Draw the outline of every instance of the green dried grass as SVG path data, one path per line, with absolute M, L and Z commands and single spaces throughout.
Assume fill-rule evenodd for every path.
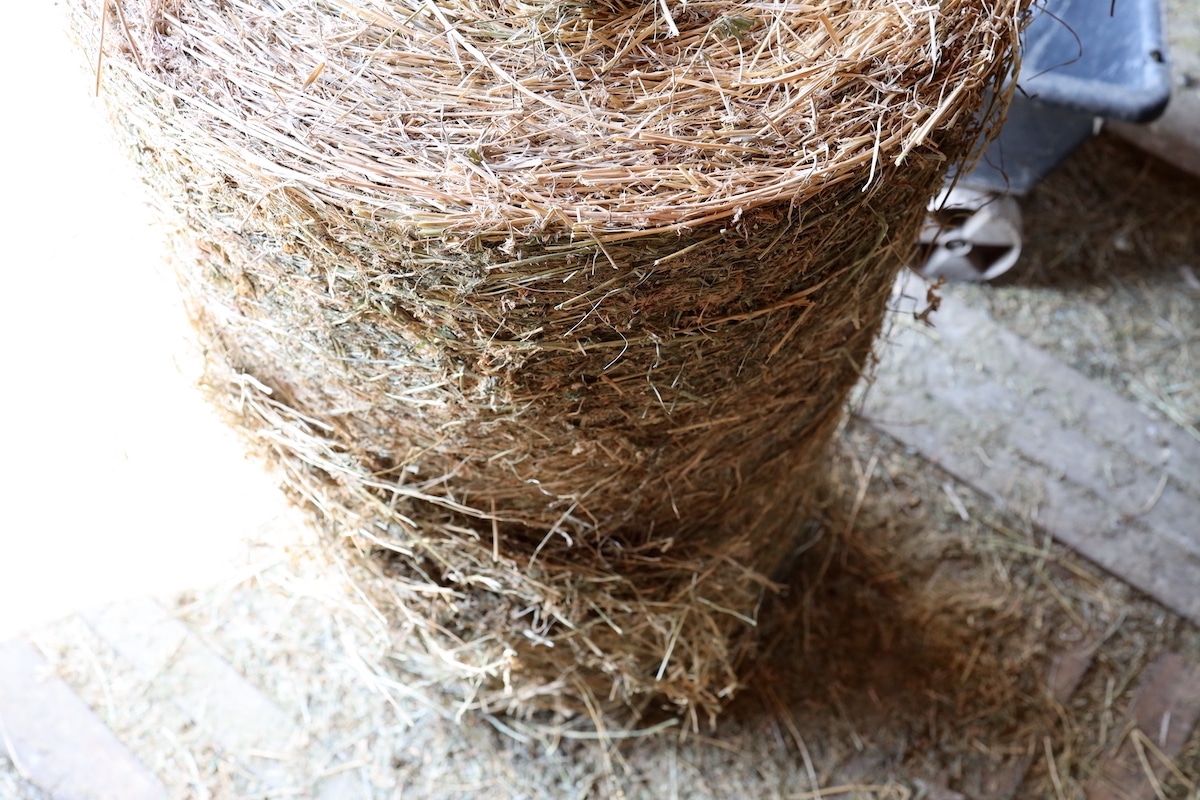
M 255 447 L 281 468 L 286 487 L 342 547 L 355 588 L 395 626 L 398 658 L 408 674 L 453 690 L 465 710 L 602 714 L 617 707 L 640 711 L 657 698 L 696 724 L 739 689 L 738 666 L 754 652 L 757 610 L 790 558 L 824 481 L 827 445 L 850 389 L 867 368 L 894 277 L 908 257 L 926 205 L 951 166 L 967 158 L 1003 103 L 1023 0 L 662 3 L 451 3 L 115 0 L 72 0 L 78 34 L 103 66 L 103 91 L 144 175 L 174 219 L 182 284 L 208 357 L 208 388 Z

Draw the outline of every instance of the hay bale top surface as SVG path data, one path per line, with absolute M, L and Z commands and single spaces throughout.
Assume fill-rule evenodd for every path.
M 901 164 L 915 151 L 939 158 L 937 132 L 955 125 L 994 79 L 995 65 L 1009 52 L 1017 4 L 1008 0 L 904 0 L 645 3 L 452 0 L 438 3 L 329 0 L 189 3 L 148 0 L 138 15 L 135 3 L 124 2 L 124 67 L 140 66 L 192 117 L 227 143 L 231 157 L 221 170 L 252 185 L 306 189 L 319 214 L 350 213 L 422 238 L 448 234 L 506 238 L 567 232 L 610 241 L 736 217 L 764 204 L 804 201 L 838 182 L 878 183 L 885 164 Z

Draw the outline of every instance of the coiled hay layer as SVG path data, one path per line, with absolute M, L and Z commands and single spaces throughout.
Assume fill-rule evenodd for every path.
M 208 358 L 208 385 L 253 443 L 281 467 L 288 487 L 330 536 L 349 540 L 364 593 L 393 621 L 407 672 L 454 689 L 467 707 L 496 711 L 639 709 L 656 696 L 681 713 L 714 712 L 734 692 L 764 594 L 796 548 L 847 393 L 867 367 L 893 279 L 910 251 L 926 202 L 995 116 L 1012 61 L 1022 0 L 695 1 L 684 3 L 344 0 L 71 0 L 78 35 L 101 61 L 104 93 L 146 179 L 179 222 L 180 275 Z

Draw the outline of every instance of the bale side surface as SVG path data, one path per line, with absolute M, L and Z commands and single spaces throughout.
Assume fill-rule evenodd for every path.
M 714 712 L 737 687 L 736 666 L 752 648 L 754 619 L 772 576 L 796 548 L 847 393 L 867 367 L 893 279 L 907 257 L 928 200 L 994 117 L 1019 25 L 1019 0 L 815 4 L 690 3 L 685 6 L 558 4 L 243 3 L 117 0 L 101 25 L 99 0 L 73 0 L 77 31 L 95 55 L 105 32 L 103 84 L 119 128 L 178 229 L 180 277 L 209 360 L 208 386 L 252 442 L 282 468 L 287 487 L 327 532 L 359 554 L 365 592 L 397 625 L 398 659 L 433 683 L 456 686 L 465 706 L 493 710 L 638 708 L 660 695 L 683 713 Z

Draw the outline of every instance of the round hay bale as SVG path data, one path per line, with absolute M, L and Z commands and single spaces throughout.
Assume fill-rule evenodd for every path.
M 176 220 L 180 276 L 207 358 L 207 386 L 251 441 L 280 467 L 288 490 L 358 560 L 361 590 L 392 620 L 405 670 L 456 691 L 465 707 L 494 711 L 639 709 L 661 696 L 679 713 L 715 712 L 738 687 L 737 666 L 752 649 L 758 608 L 797 545 L 847 394 L 868 366 L 892 281 L 910 253 L 928 200 L 996 117 L 1012 62 L 1023 0 L 844 0 L 840 2 L 407 2 L 375 0 L 71 0 L 78 36 L 102 62 L 104 94 L 144 176 Z

